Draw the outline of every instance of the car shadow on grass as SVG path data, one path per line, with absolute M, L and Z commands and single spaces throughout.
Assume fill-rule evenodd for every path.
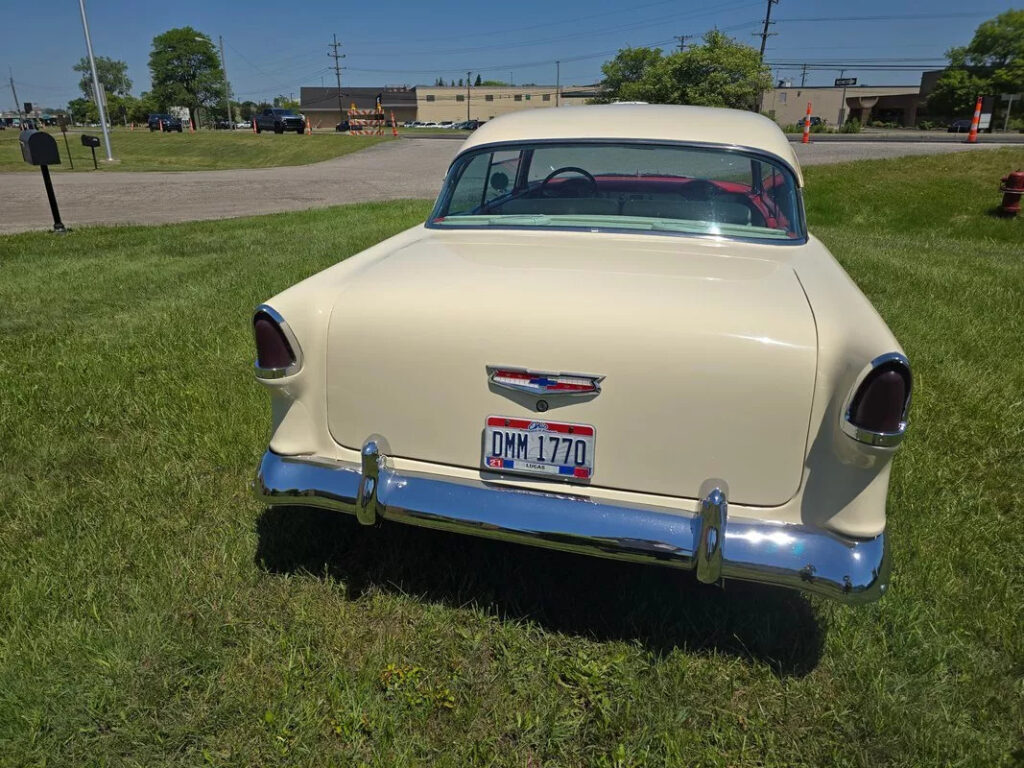
M 411 595 L 452 606 L 478 605 L 504 619 L 531 620 L 550 630 L 596 639 L 637 642 L 660 657 L 676 649 L 692 653 L 721 653 L 768 664 L 779 677 L 804 676 L 815 668 L 822 654 L 826 632 L 825 622 L 807 598 L 794 591 L 733 581 L 724 588 L 700 584 L 690 572 L 612 561 L 384 522 L 374 527 L 361 526 L 349 515 L 304 507 L 271 507 L 258 520 L 256 563 L 272 573 L 303 573 L 340 580 L 353 600 L 371 589 Z

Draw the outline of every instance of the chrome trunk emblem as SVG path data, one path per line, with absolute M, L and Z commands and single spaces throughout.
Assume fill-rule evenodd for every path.
M 574 396 L 595 395 L 600 393 L 600 382 L 606 377 L 597 375 L 573 373 L 532 371 L 527 369 L 508 366 L 487 366 L 489 381 L 496 386 L 515 391 L 538 395 L 561 395 Z

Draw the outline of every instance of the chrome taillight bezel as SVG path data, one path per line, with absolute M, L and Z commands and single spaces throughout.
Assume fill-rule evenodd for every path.
M 284 367 L 260 367 L 258 353 L 253 365 L 255 376 L 260 379 L 269 380 L 277 379 L 292 375 L 298 372 L 302 366 L 302 353 L 301 348 L 292 330 L 281 314 L 268 305 L 263 304 L 257 307 L 254 312 L 252 321 L 253 331 L 255 342 L 255 323 L 261 314 L 265 315 L 276 325 L 283 335 L 292 353 L 293 359 L 292 363 Z
M 890 352 L 874 358 L 859 375 L 847 394 L 841 411 L 840 426 L 844 434 L 861 443 L 872 446 L 888 448 L 897 446 L 903 441 L 908 425 L 908 414 L 912 396 L 912 375 L 909 361 L 902 353 Z M 867 379 L 880 368 L 894 366 L 902 367 L 906 373 L 907 389 L 902 412 L 897 430 L 889 432 L 872 431 L 852 422 L 852 408 L 855 398 Z

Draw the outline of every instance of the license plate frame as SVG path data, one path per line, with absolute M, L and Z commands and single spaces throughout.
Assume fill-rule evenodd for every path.
M 482 465 L 486 471 L 524 475 L 574 482 L 588 482 L 593 478 L 595 467 L 596 429 L 593 425 L 571 422 L 558 422 L 542 419 L 520 418 L 491 415 L 486 418 L 483 434 Z M 553 448 L 555 452 L 554 461 L 550 457 Z

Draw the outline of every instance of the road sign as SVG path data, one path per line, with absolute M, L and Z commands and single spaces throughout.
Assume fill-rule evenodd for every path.
M 857 78 L 836 78 L 834 82 L 835 87 L 840 87 L 855 86 L 857 83 Z
M 23 103 L 24 111 L 27 115 L 31 114 L 33 110 L 33 104 L 30 102 Z

